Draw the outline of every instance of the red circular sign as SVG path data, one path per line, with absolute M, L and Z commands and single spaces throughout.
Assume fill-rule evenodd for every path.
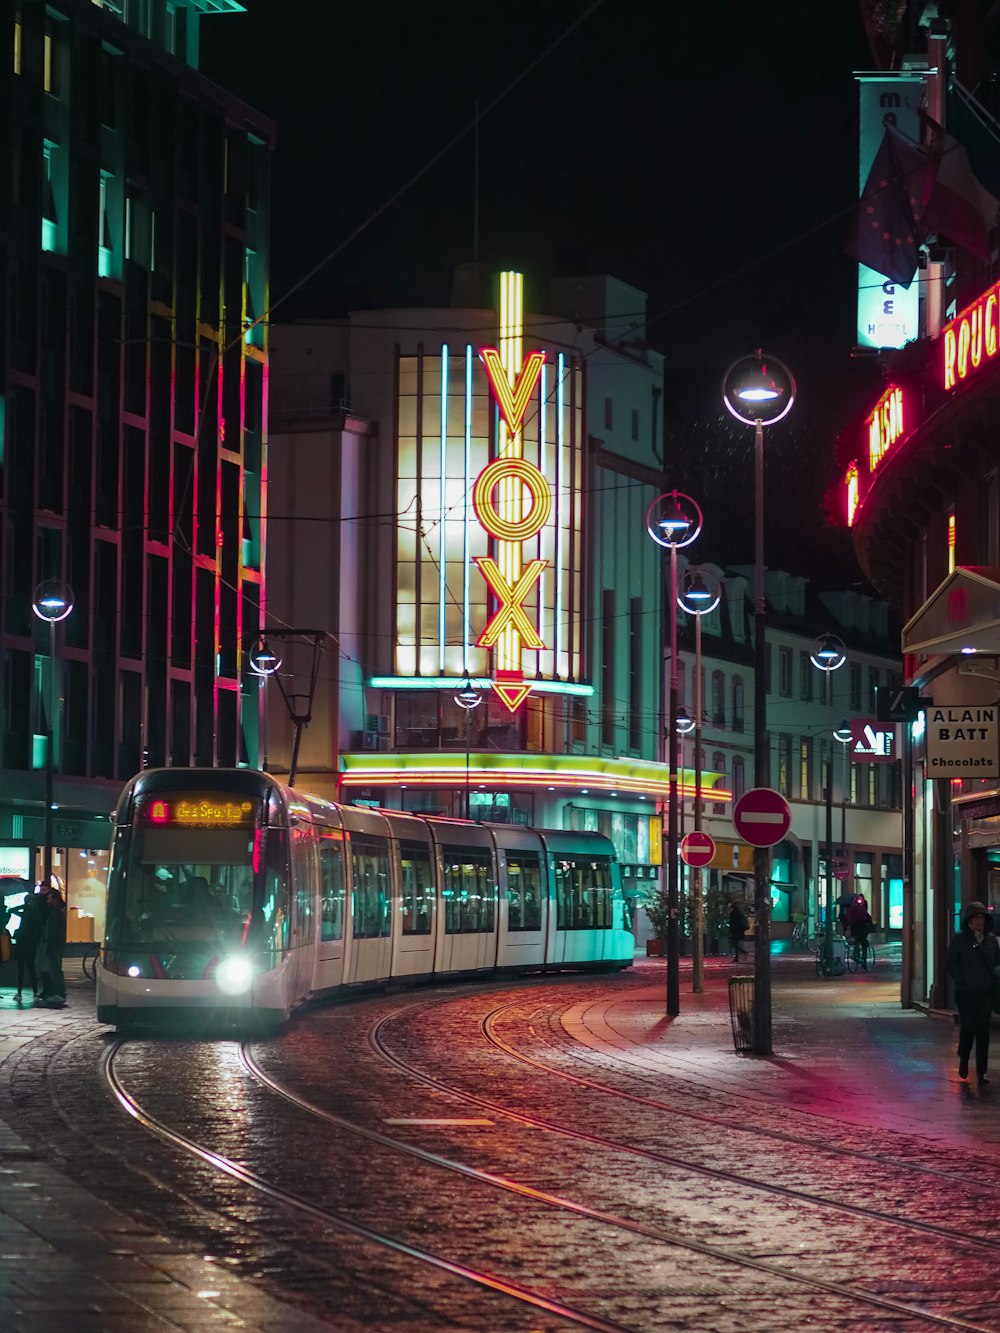
M 788 832 L 791 821 L 791 812 L 788 802 L 778 791 L 767 788 L 755 788 L 745 792 L 733 809 L 733 826 L 741 840 L 755 847 L 770 847 L 781 841 Z
M 689 866 L 696 868 L 704 867 L 709 864 L 715 855 L 716 847 L 714 839 L 707 833 L 697 831 L 689 833 L 682 839 L 680 847 L 680 854 L 683 861 Z

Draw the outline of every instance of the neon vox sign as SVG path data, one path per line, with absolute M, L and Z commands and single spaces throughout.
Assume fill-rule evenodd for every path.
M 954 389 L 987 362 L 996 357 L 1000 341 L 1000 281 L 989 288 L 976 300 L 943 328 L 940 339 L 943 385 L 946 392 Z
M 550 517 L 552 506 L 551 488 L 540 470 L 523 456 L 523 419 L 546 358 L 543 351 L 534 351 L 520 361 L 520 275 L 506 274 L 501 276 L 501 333 L 502 350 L 484 347 L 480 353 L 502 420 L 497 457 L 482 470 L 473 487 L 473 506 L 480 525 L 496 540 L 496 557 L 475 557 L 475 561 L 499 603 L 476 645 L 494 651 L 493 689 L 511 712 L 515 711 L 531 691 L 531 682 L 523 679 L 522 650 L 545 647 L 524 606 L 549 562 L 539 558 L 524 561 L 523 544 L 538 534 Z

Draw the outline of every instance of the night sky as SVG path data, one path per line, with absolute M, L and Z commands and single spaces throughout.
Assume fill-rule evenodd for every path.
M 203 22 L 202 70 L 277 122 L 271 291 L 275 303 L 316 264 L 340 249 L 305 288 L 330 290 L 332 306 L 448 305 L 452 265 L 473 258 L 474 151 L 471 130 L 375 221 L 370 217 L 473 119 L 476 98 L 484 109 L 537 60 L 537 65 L 480 120 L 479 258 L 492 268 L 515 267 L 526 272 L 529 306 L 542 306 L 548 273 L 609 272 L 649 293 L 649 341 L 666 355 L 669 444 L 680 483 L 694 490 L 707 511 L 699 558 L 752 559 L 746 499 L 751 485 L 752 430 L 738 427 L 721 408 L 718 385 L 728 362 L 759 345 L 788 362 L 799 380 L 799 398 L 789 422 L 768 432 L 768 563 L 849 582 L 859 579 L 845 533 L 822 529 L 821 496 L 832 475 L 833 438 L 876 398 L 881 384 L 875 364 L 852 359 L 856 268 L 842 251 L 851 208 L 857 197 L 856 87 L 851 71 L 872 67 L 855 5 L 844 0 L 822 6 L 784 0 L 761 6 L 718 0 L 687 6 L 613 0 L 481 6 L 448 2 L 294 5 L 285 0 L 244 0 L 250 12 Z

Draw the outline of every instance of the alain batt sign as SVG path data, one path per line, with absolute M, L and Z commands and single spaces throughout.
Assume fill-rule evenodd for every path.
M 998 741 L 998 706 L 932 705 L 926 711 L 926 746 L 927 776 L 946 779 L 962 777 L 1000 777 L 1000 745 Z

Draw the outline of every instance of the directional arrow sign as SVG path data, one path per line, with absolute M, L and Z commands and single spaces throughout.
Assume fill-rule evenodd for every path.
M 770 847 L 781 841 L 788 832 L 791 821 L 791 812 L 787 801 L 778 791 L 766 788 L 754 788 L 746 792 L 737 802 L 733 811 L 733 825 L 738 836 L 745 842 L 757 847 Z
M 716 847 L 715 840 L 708 834 L 700 831 L 696 831 L 687 834 L 681 841 L 680 854 L 683 861 L 689 866 L 696 868 L 704 867 L 710 863 L 715 855 Z

